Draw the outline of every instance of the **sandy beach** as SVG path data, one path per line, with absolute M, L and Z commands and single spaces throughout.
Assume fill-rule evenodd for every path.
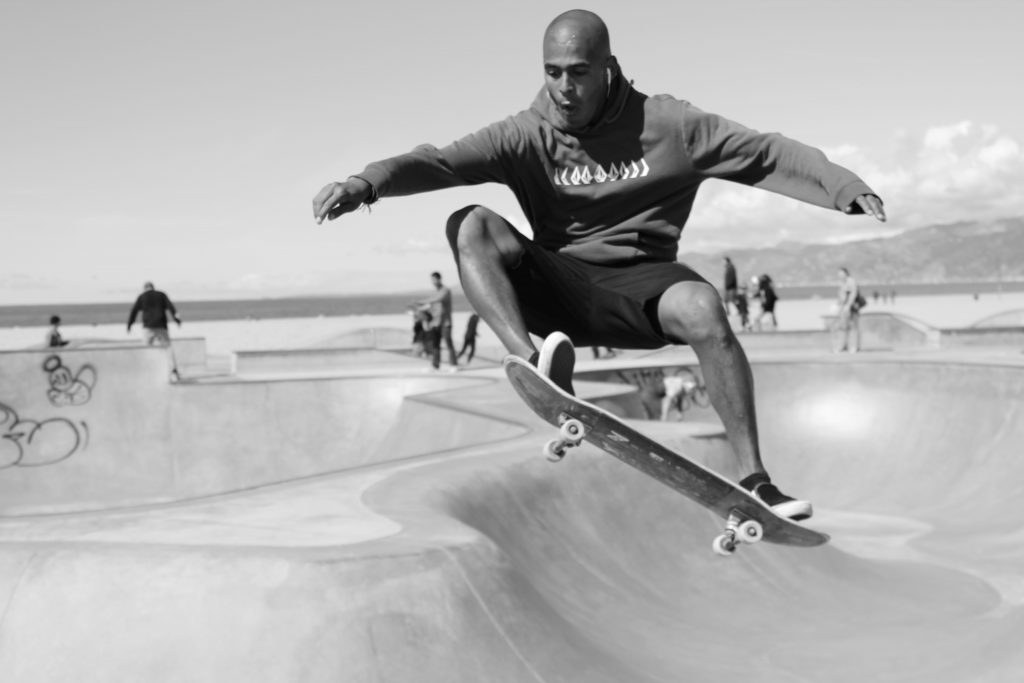
M 186 304 L 180 310 L 185 324 L 180 328 L 172 325 L 171 337 L 205 337 L 208 353 L 215 356 L 245 351 L 330 347 L 346 334 L 362 329 L 380 329 L 409 330 L 411 339 L 411 318 L 407 313 L 330 317 L 190 322 Z M 891 312 L 909 316 L 936 328 L 965 328 L 990 317 L 1024 309 L 1024 292 L 981 295 L 977 300 L 966 294 L 952 295 L 900 297 L 893 303 L 870 301 L 864 312 Z M 823 317 L 834 311 L 834 302 L 826 299 L 780 300 L 776 311 L 780 331 L 820 330 L 824 328 Z M 119 342 L 141 339 L 138 325 L 129 335 L 122 324 L 62 327 L 63 336 L 73 343 L 89 340 L 101 340 Z M 0 328 L 0 349 L 9 350 L 39 347 L 48 327 L 28 327 Z M 460 347 L 469 312 L 459 312 L 454 315 L 454 342 Z M 486 326 L 480 325 L 479 347 L 494 347 L 498 340 Z M 752 314 L 758 313 L 755 305 Z

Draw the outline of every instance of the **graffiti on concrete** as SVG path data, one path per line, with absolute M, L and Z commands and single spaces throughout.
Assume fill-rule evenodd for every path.
M 0 403 L 0 470 L 13 467 L 36 467 L 56 464 L 69 458 L 86 447 L 88 442 L 88 426 L 84 421 L 77 424 L 66 418 L 52 418 L 41 420 L 24 419 L 10 406 Z
M 82 405 L 90 400 L 92 396 L 92 391 L 96 383 L 97 375 L 94 367 L 89 364 L 83 365 L 76 374 L 68 367 L 64 365 L 60 357 L 56 355 L 51 355 L 43 362 L 43 370 L 48 373 L 49 388 L 47 392 L 48 399 L 52 406 L 61 407 Z

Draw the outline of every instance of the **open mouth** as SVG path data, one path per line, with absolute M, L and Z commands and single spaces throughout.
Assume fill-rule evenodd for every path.
M 580 106 L 573 103 L 563 102 L 559 104 L 559 109 L 564 118 L 568 120 L 572 120 L 578 117 L 580 113 Z

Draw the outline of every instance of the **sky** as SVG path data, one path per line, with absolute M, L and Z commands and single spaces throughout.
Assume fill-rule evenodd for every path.
M 435 269 L 458 281 L 443 233 L 446 216 L 469 203 L 486 204 L 529 233 L 516 202 L 503 186 L 487 185 L 384 200 L 372 208 L 317 227 L 310 202 L 323 185 L 358 172 L 367 164 L 429 142 L 440 146 L 527 107 L 542 84 L 541 36 L 551 18 L 572 6 L 548 2 L 280 0 L 1 0 L 0 22 L 0 305 L 132 301 L 148 279 L 177 300 L 230 299 L 407 291 L 429 288 L 428 274 Z M 622 70 L 641 92 L 670 94 L 761 131 L 775 131 L 822 149 L 835 161 L 855 171 L 883 196 L 890 219 L 885 226 L 717 180 L 703 185 L 680 245 L 680 255 L 777 244 L 784 241 L 835 242 L 884 235 L 927 225 L 1024 215 L 1024 89 L 1020 85 L 1024 4 L 1003 0 L 717 0 L 713 2 L 601 2 L 580 5 L 603 16 Z

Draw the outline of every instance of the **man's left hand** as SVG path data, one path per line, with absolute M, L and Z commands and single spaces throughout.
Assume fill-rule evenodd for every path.
M 853 212 L 855 206 L 860 208 L 863 213 L 871 216 L 881 222 L 886 222 L 886 216 L 881 199 L 875 195 L 867 194 L 856 197 L 853 203 L 846 207 L 845 212 L 849 214 Z

